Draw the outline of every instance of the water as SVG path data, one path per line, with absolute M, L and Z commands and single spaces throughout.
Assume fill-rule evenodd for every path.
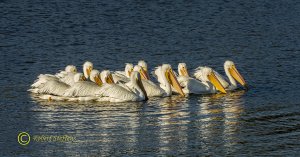
M 162 0 L 158 1 L 80 1 L 15 1 L 1 0 L 0 5 L 0 50 L 1 54 L 0 71 L 0 151 L 1 156 L 42 156 L 115 155 L 197 155 L 233 155 L 237 156 L 244 155 L 250 156 L 263 155 L 298 155 L 300 150 L 300 109 L 299 105 L 300 51 L 300 4 L 297 0 L 261 1 L 179 1 Z M 178 62 L 186 62 L 190 71 L 200 65 L 208 65 L 223 73 L 223 62 L 228 59 L 233 60 L 250 86 L 250 90 L 246 92 L 241 90 L 223 95 L 193 95 L 186 98 L 175 96 L 168 98 L 155 98 L 146 102 L 113 104 L 107 103 L 80 103 L 46 102 L 32 99 L 27 89 L 39 73 L 53 73 L 63 68 L 68 64 L 75 64 L 79 69 L 85 60 L 91 60 L 98 70 L 107 69 L 114 70 L 123 69 L 125 62 L 135 63 L 141 59 L 145 59 L 151 69 L 162 63 L 171 63 L 175 70 Z M 26 146 L 18 145 L 17 136 L 22 130 L 34 135 L 68 135 L 76 137 L 76 143 L 40 142 L 31 142 Z

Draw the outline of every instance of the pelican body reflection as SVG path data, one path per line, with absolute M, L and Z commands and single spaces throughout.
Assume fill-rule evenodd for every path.
M 199 120 L 200 130 L 200 134 L 202 143 L 201 148 L 208 152 L 212 152 L 207 155 L 217 155 L 212 151 L 217 146 L 219 153 L 230 155 L 234 148 L 234 144 L 238 143 L 238 137 L 239 133 L 237 128 L 239 127 L 240 123 L 239 115 L 243 112 L 243 101 L 241 97 L 244 93 L 243 91 L 236 91 L 238 92 L 233 92 L 226 96 L 218 95 L 211 96 L 205 97 L 201 97 L 199 100 L 200 105 L 199 114 L 202 118 Z
M 200 148 L 202 153 L 209 155 L 221 154 L 235 152 L 235 146 L 239 141 L 240 116 L 243 112 L 243 91 L 237 91 L 226 95 L 221 94 L 217 95 L 191 96 L 188 98 L 177 96 L 162 98 L 152 98 L 148 102 L 122 103 L 112 103 L 90 102 L 78 103 L 62 102 L 58 104 L 54 102 L 35 100 L 39 105 L 34 107 L 33 133 L 38 134 L 68 134 L 76 137 L 77 141 L 71 144 L 65 143 L 61 143 L 62 147 L 71 150 L 81 149 L 87 154 L 91 153 L 83 150 L 94 150 L 93 155 L 113 155 L 135 154 L 139 152 L 148 152 L 143 155 L 149 155 L 153 153 L 162 154 L 175 155 L 189 153 L 199 154 Z M 48 151 L 39 151 L 43 155 L 54 155 L 51 150 L 56 149 L 56 145 L 51 145 L 43 144 Z M 64 151 L 64 155 L 77 155 L 72 151 Z M 197 149 L 192 149 L 189 145 L 194 145 Z M 220 148 L 216 151 L 215 152 L 215 148 Z

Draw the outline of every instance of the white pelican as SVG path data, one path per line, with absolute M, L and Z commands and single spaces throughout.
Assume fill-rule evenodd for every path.
M 68 67 L 69 71 L 73 71 L 71 72 L 67 72 L 69 73 L 63 72 L 56 74 L 56 75 L 59 79 L 59 80 L 71 86 L 75 83 L 73 78 L 77 71 L 76 67 L 71 65 L 72 66 L 67 67 L 66 70 Z M 91 62 L 87 61 L 83 64 L 83 69 L 84 77 L 85 75 L 86 79 L 88 79 L 93 68 L 93 64 Z
M 72 65 L 68 65 L 66 66 L 64 71 L 61 71 L 58 73 L 54 75 L 59 78 L 63 77 L 69 73 L 75 73 L 76 75 L 77 71 L 77 70 L 76 66 Z
M 161 87 L 164 91 L 165 92 L 163 96 L 171 96 L 172 94 L 172 87 L 180 94 L 183 96 L 185 96 L 184 92 L 183 92 L 181 87 L 177 80 L 171 67 L 172 66 L 168 64 L 164 64 L 161 66 L 157 67 L 155 71 L 154 70 L 154 75 L 156 76 L 158 81 L 160 84 L 160 89 Z
M 56 74 L 55 76 L 59 78 L 60 81 L 65 83 L 69 85 L 73 85 L 75 83 L 74 81 L 74 77 L 77 72 L 77 68 L 76 67 L 72 65 L 68 65 L 66 68 L 66 70 Z
M 149 97 L 162 96 L 166 95 L 166 92 L 164 90 L 154 83 L 152 81 L 148 80 L 147 74 L 146 72 L 141 66 L 137 65 L 134 67 L 134 71 L 139 72 L 141 76 L 142 80 L 142 83 L 147 93 L 148 98 Z
M 186 64 L 184 63 L 179 63 L 178 66 L 178 72 L 179 76 L 184 76 L 189 77 L 189 76 Z
M 73 65 L 68 65 L 67 67 L 66 65 L 65 71 L 61 71 L 61 72 L 54 75 L 48 74 L 43 74 L 39 75 L 37 80 L 36 80 L 34 84 L 31 85 L 31 87 L 35 87 L 39 86 L 39 85 L 51 80 L 58 80 L 72 86 L 75 83 L 73 78 L 77 71 L 77 68 Z M 93 64 L 91 62 L 87 61 L 83 64 L 83 70 L 84 76 L 88 79 L 93 68 Z
M 138 63 L 138 65 L 142 67 L 146 74 L 146 79 L 149 80 L 150 80 L 150 76 L 149 76 L 147 63 L 143 60 L 140 60 Z
M 100 74 L 101 81 L 104 83 L 112 84 L 116 82 L 114 80 L 112 76 L 112 75 L 109 70 L 103 70 Z
M 58 80 L 50 80 L 43 83 L 36 87 L 28 90 L 29 91 L 33 93 L 45 95 L 44 97 L 47 97 L 48 100 L 49 98 L 50 97 L 46 95 L 59 96 L 63 96 L 66 90 L 67 90 L 71 87 L 69 85 L 65 83 Z M 84 75 L 82 73 L 78 73 L 74 75 L 74 82 L 84 81 L 85 79 Z
M 237 85 L 236 81 L 237 81 L 243 86 L 247 89 L 248 89 L 248 87 L 244 79 L 241 74 L 240 74 L 236 68 L 234 63 L 231 61 L 227 60 L 226 62 L 225 60 L 224 66 L 225 74 L 227 75 L 228 79 L 225 79 L 224 76 L 220 75 L 218 72 L 214 71 L 215 74 L 218 79 L 224 88 L 228 91 L 229 91 L 237 89 Z M 203 69 L 203 67 L 198 67 L 196 70 L 198 71 L 198 75 L 196 77 L 196 75 L 194 76 L 198 79 L 203 80 L 203 78 L 201 74 L 201 72 Z M 228 80 L 229 78 L 229 82 Z
M 62 71 L 54 75 L 50 74 L 40 74 L 38 77 L 31 86 L 31 88 L 35 88 L 48 81 L 55 80 L 60 81 L 66 83 L 70 85 L 71 84 L 67 83 L 67 80 L 71 79 L 72 82 L 74 80 L 74 76 L 77 72 L 77 70 L 75 66 L 73 65 L 68 65 L 67 67 L 66 65 L 65 71 Z
M 83 64 L 83 71 L 84 75 L 86 78 L 87 80 L 89 78 L 90 74 L 93 69 L 93 64 L 91 62 L 87 61 Z
M 64 95 L 66 91 L 67 91 L 72 87 L 70 87 L 63 89 L 60 87 L 61 90 L 59 94 L 64 93 L 62 96 L 61 96 L 56 93 L 56 94 L 52 92 L 53 93 L 39 95 L 39 98 L 42 99 L 47 99 L 49 101 L 53 100 L 60 101 L 88 101 L 95 100 L 98 98 L 94 96 L 72 97 L 70 97 L 64 96 Z M 85 76 L 82 73 L 78 73 L 77 75 L 76 73 L 74 77 L 75 83 L 80 82 L 85 82 L 86 80 Z M 56 86 L 61 86 L 61 84 L 57 84 Z M 92 72 L 90 76 L 93 76 Z M 55 89 L 53 90 L 58 90 L 56 89 Z M 49 83 L 48 81 L 47 84 Z M 63 90 L 64 92 L 62 92 Z
M 133 64 L 130 63 L 126 63 L 125 66 L 125 70 L 123 71 L 115 71 L 112 75 L 113 78 L 115 82 L 119 82 L 120 81 L 125 82 L 129 82 L 130 80 L 130 76 L 133 70 Z
M 211 68 L 206 67 L 203 71 L 203 78 L 205 78 L 201 81 L 195 79 L 189 76 L 186 64 L 184 63 L 179 63 L 178 66 L 178 70 L 179 76 L 177 77 L 178 81 L 183 88 L 183 92 L 186 94 L 200 94 L 217 93 L 217 90 L 223 93 L 227 93 L 226 92 L 224 88 L 220 82 L 216 77 Z
M 103 84 L 103 85 L 100 92 L 98 92 L 97 96 L 99 97 L 97 101 L 101 101 L 118 102 L 138 101 L 140 101 L 148 100 L 147 94 L 141 82 L 141 78 L 138 72 L 132 72 L 130 76 L 130 82 L 126 83 L 126 85 L 131 89 L 129 90 L 117 84 Z
M 77 82 L 69 88 L 64 92 L 63 96 L 68 97 L 90 97 L 95 96 L 95 93 L 100 90 L 100 85 L 102 85 L 102 81 L 101 80 L 99 71 L 94 69 L 90 74 L 90 80 L 93 82 L 87 81 L 79 81 Z
M 78 87 L 73 88 L 73 92 L 78 92 L 78 94 L 71 97 L 68 97 L 68 101 L 88 101 L 97 100 L 98 98 L 96 95 L 100 90 L 99 86 L 102 86 L 108 83 L 110 83 L 108 84 L 114 83 L 113 79 L 110 73 L 111 72 L 107 70 L 103 70 L 99 75 L 99 71 L 97 70 L 92 70 L 90 76 L 91 82 L 89 83 L 82 83 L 77 86 Z M 96 83 L 98 86 L 92 83 L 92 82 Z

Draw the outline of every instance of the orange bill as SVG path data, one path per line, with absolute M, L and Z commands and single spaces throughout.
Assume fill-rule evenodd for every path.
M 209 74 L 208 77 L 209 81 L 216 87 L 216 89 L 223 93 L 226 93 L 226 90 L 225 89 L 217 78 L 213 72 Z
M 86 70 L 86 72 L 88 75 L 89 77 L 92 70 L 92 67 L 88 67 Z
M 83 74 L 81 78 L 82 81 L 86 81 L 87 80 Z
M 97 85 L 102 86 L 103 83 L 99 77 L 100 76 L 95 76 L 94 79 Z
M 172 70 L 170 70 L 169 69 L 168 74 L 170 81 L 171 85 L 175 88 L 176 91 L 180 93 L 180 95 L 185 96 L 184 92 L 183 92 L 182 88 L 179 83 L 177 79 Z
M 240 74 L 236 68 L 237 67 L 233 66 L 230 68 L 229 67 L 229 71 L 231 75 L 232 75 L 234 79 L 238 81 L 242 86 L 247 87 L 247 85 L 244 79 Z
M 181 72 L 183 76 L 185 76 L 189 77 L 189 75 L 187 69 L 183 67 L 183 68 L 180 69 Z
M 106 82 L 109 84 L 113 84 L 114 82 L 113 78 L 111 74 L 109 74 L 106 79 Z
M 131 75 L 133 71 L 133 69 L 132 69 L 128 71 L 128 76 L 132 76 Z
M 149 78 L 146 71 L 142 68 L 141 68 L 140 72 L 142 79 L 149 80 Z

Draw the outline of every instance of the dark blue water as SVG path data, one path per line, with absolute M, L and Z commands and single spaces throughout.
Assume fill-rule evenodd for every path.
M 28 1 L 17 1 L 1 0 L 0 5 L 0 116 L 0 156 L 47 156 L 128 155 L 132 156 L 149 155 L 192 155 L 219 156 L 230 155 L 234 156 L 281 155 L 298 155 L 300 151 L 300 82 L 300 2 L 296 0 L 262 1 L 185 1 L 181 0 L 173 1 L 164 0 L 156 1 L 127 0 L 123 1 Z M 93 61 L 95 68 L 100 70 L 107 69 L 114 70 L 123 69 L 125 62 L 135 63 L 141 59 L 147 60 L 150 70 L 161 63 L 170 63 L 176 69 L 178 62 L 186 62 L 190 71 L 200 65 L 210 66 L 223 73 L 223 62 L 228 59 L 233 61 L 250 86 L 250 90 L 246 92 L 241 90 L 223 95 L 195 95 L 184 98 L 176 96 L 168 98 L 151 99 L 147 102 L 111 104 L 107 103 L 81 103 L 45 102 L 32 99 L 27 90 L 39 73 L 54 73 L 69 64 L 75 64 L 79 69 L 85 60 Z M 76 141 L 67 143 L 31 141 L 27 146 L 21 146 L 17 141 L 17 134 L 23 130 L 32 135 L 68 135 L 76 137 Z

